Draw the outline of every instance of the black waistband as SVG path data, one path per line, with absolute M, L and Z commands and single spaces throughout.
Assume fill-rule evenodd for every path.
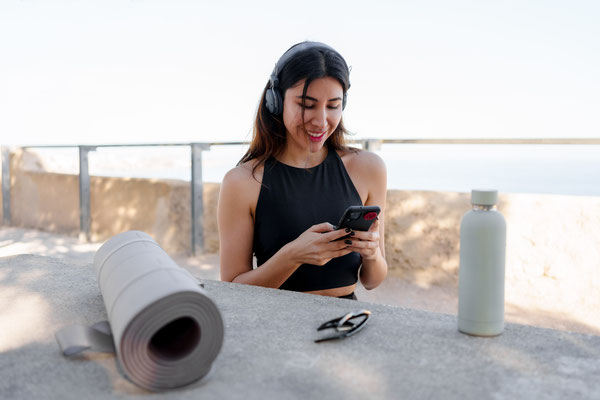
M 354 300 L 357 300 L 357 297 L 354 292 L 351 293 L 347 295 L 341 296 L 338 297 L 338 298 Z

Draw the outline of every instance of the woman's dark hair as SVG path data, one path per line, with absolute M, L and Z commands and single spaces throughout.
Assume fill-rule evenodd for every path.
M 302 116 L 304 120 L 305 100 L 308 87 L 313 80 L 326 77 L 331 77 L 339 81 L 345 95 L 350 85 L 349 78 L 349 68 L 341 55 L 332 49 L 316 46 L 305 49 L 295 54 L 285 64 L 279 72 L 277 88 L 283 100 L 286 90 L 305 79 L 302 97 Z M 269 158 L 281 154 L 285 148 L 286 140 L 286 130 L 283 120 L 283 115 L 274 115 L 266 108 L 265 97 L 267 91 L 271 86 L 268 82 L 263 91 L 258 108 L 251 141 L 249 149 L 238 163 L 238 165 L 254 159 L 258 161 L 253 167 L 253 172 Z M 327 141 L 330 150 L 339 150 L 347 148 L 344 135 L 348 133 L 344 126 L 341 118 L 339 124 Z M 289 51 L 299 44 L 297 44 L 291 47 Z

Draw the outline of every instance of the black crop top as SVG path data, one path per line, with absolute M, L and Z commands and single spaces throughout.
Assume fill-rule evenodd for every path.
M 345 168 L 341 159 L 335 150 L 329 149 L 326 159 L 318 166 L 308 169 L 291 167 L 271 158 L 265 162 L 262 184 L 256 208 L 255 217 L 253 249 L 259 267 L 271 257 L 282 247 L 296 238 L 313 225 L 326 222 L 336 225 L 346 208 L 352 205 L 363 205 L 360 197 Z M 321 290 L 351 285 L 357 283 L 361 257 L 359 253 L 353 252 L 344 256 L 333 259 L 323 266 L 303 264 L 281 285 L 280 289 L 299 291 Z

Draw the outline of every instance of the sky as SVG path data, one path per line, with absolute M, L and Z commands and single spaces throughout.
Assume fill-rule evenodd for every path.
M 410 1 L 260 1 L 100 0 L 94 1 L 6 0 L 0 1 L 0 145 L 147 143 L 171 143 L 249 140 L 259 97 L 279 56 L 293 44 L 307 39 L 325 42 L 338 50 L 352 67 L 350 92 L 343 119 L 356 138 L 479 138 L 600 137 L 600 1 L 458 1 L 436 0 Z

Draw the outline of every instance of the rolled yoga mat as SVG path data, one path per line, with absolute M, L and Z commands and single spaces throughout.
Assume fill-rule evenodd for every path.
M 115 350 L 123 371 L 134 383 L 144 388 L 156 391 L 184 386 L 200 379 L 208 373 L 221 348 L 224 335 L 224 326 L 220 312 L 193 276 L 186 270 L 178 266 L 150 236 L 141 231 L 130 231 L 116 235 L 101 246 L 94 258 L 94 267 L 106 309 Z M 64 328 L 55 335 L 64 355 L 76 354 L 85 349 L 111 351 L 110 334 L 106 325 L 97 324 L 92 327 L 73 326 Z

